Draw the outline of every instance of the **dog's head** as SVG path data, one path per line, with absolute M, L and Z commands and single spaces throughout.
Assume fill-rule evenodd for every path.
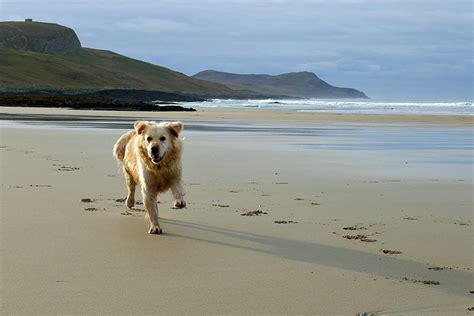
M 167 153 L 174 145 L 183 127 L 182 122 L 160 122 L 160 123 L 145 121 L 135 121 L 134 128 L 137 134 L 141 136 L 141 143 L 152 163 L 158 165 Z

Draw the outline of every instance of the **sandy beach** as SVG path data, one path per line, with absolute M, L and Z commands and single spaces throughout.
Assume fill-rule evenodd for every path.
M 353 115 L 306 113 L 251 109 L 201 109 L 193 113 L 114 112 L 0 107 L 1 141 L 1 293 L 2 314 L 289 314 L 353 315 L 364 312 L 382 314 L 467 314 L 473 303 L 472 219 L 473 211 L 473 116 L 399 115 Z M 183 167 L 188 207 L 182 210 L 172 209 L 171 193 L 163 194 L 159 206 L 163 235 L 148 235 L 142 204 L 129 211 L 122 201 L 127 191 L 112 154 L 113 142 L 138 119 L 181 120 L 185 123 Z

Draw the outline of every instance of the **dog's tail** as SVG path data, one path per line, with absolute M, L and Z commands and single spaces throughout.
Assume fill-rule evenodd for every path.
M 128 143 L 132 137 L 136 134 L 135 130 L 131 130 L 120 137 L 115 144 L 113 150 L 113 154 L 115 158 L 119 161 L 122 161 L 125 155 L 125 150 Z

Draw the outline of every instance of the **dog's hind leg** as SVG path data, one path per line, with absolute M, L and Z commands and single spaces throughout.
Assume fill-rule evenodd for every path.
M 125 167 L 124 166 L 123 171 L 125 178 L 128 191 L 127 199 L 126 200 L 126 204 L 128 208 L 133 208 L 135 205 L 135 193 L 136 183 L 133 178 L 131 174 L 129 173 Z

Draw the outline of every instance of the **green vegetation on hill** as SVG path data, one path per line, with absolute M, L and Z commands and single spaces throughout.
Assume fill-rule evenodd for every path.
M 112 88 L 157 90 L 171 92 L 176 91 L 193 93 L 197 94 L 204 93 L 232 93 L 232 90 L 222 85 L 190 78 L 185 75 L 166 68 L 133 59 L 108 51 L 85 48 L 80 48 L 68 53 L 60 54 L 48 54 L 4 48 L 0 48 L 0 85 L 59 88 L 64 89 L 101 89 Z
M 9 88 L 27 88 L 31 89 L 40 88 L 69 89 L 140 89 L 190 93 L 198 95 L 227 96 L 237 94 L 233 90 L 220 84 L 194 79 L 183 74 L 163 67 L 126 57 L 110 51 L 86 48 L 82 48 L 73 30 L 56 24 L 33 22 L 0 22 L 0 86 L 5 90 Z

